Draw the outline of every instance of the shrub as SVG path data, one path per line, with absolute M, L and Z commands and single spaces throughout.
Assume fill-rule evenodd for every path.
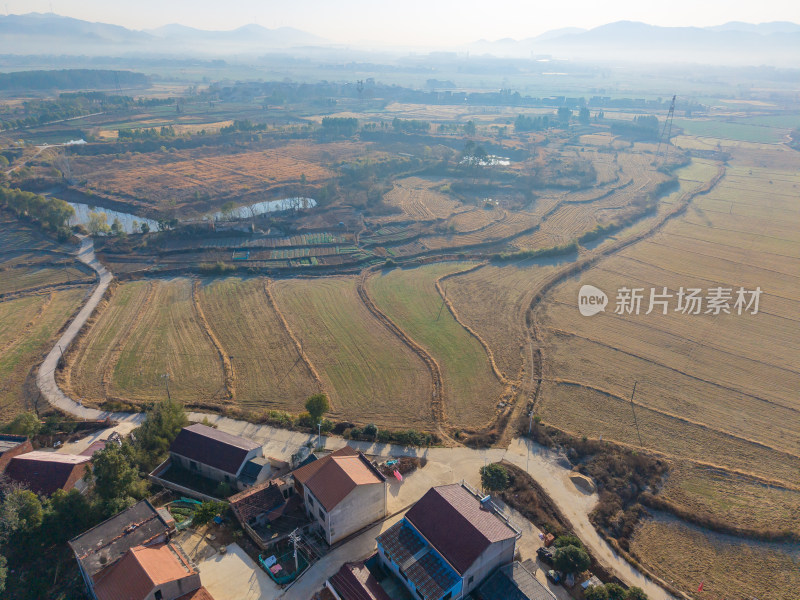
M 570 545 L 563 547 L 557 549 L 554 556 L 554 565 L 556 569 L 566 574 L 577 573 L 585 571 L 591 565 L 591 560 L 586 551 L 579 547 Z
M 578 537 L 574 535 L 562 535 L 555 540 L 554 545 L 558 548 L 568 546 L 575 546 L 579 548 L 584 548 L 584 545 Z
M 492 491 L 503 491 L 509 487 L 509 475 L 507 470 L 500 464 L 494 463 L 480 468 L 481 482 L 483 488 Z
M 195 526 L 201 526 L 209 522 L 216 516 L 225 512 L 227 508 L 227 504 L 223 502 L 207 501 L 201 504 L 194 513 L 192 524 Z M 220 486 L 228 484 L 221 483 Z
M 608 591 L 604 585 L 598 585 L 592 587 L 587 590 L 584 594 L 586 600 L 609 600 Z
M 378 432 L 378 427 L 374 424 L 370 423 L 364 427 L 363 431 L 363 435 L 373 440 L 377 438 Z

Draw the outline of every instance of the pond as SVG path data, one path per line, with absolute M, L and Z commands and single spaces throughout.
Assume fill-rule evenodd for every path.
M 317 203 L 314 199 L 302 197 L 294 197 L 276 200 L 259 202 L 252 205 L 237 207 L 226 213 L 219 211 L 205 216 L 203 220 L 219 220 L 223 218 L 230 219 L 243 219 L 270 212 L 294 209 L 304 209 L 316 207 Z M 141 223 L 147 223 L 152 231 L 157 231 L 157 221 L 132 214 L 117 211 L 101 207 L 93 207 L 84 203 L 68 202 L 75 210 L 75 215 L 70 221 L 69 225 L 85 225 L 89 223 L 89 216 L 91 212 L 104 213 L 109 226 L 113 223 L 114 219 L 118 219 L 126 233 L 134 233 L 134 224 L 137 224 L 136 232 Z
M 151 231 L 157 231 L 157 222 L 154 220 L 101 207 L 91 207 L 87 204 L 82 203 L 68 202 L 75 210 L 75 214 L 70 220 L 69 225 L 85 225 L 89 223 L 89 214 L 93 212 L 106 215 L 107 223 L 109 226 L 113 223 L 115 218 L 119 220 L 125 233 L 134 233 L 134 223 L 138 228 L 143 222 L 148 224 Z
M 276 200 L 264 201 L 247 206 L 240 206 L 226 212 L 218 211 L 207 216 L 208 219 L 219 220 L 223 218 L 228 219 L 250 218 L 250 217 L 266 213 L 294 209 L 304 209 L 316 207 L 317 203 L 314 199 L 302 197 L 295 197 Z

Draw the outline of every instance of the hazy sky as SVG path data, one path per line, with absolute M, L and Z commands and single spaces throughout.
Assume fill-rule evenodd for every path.
M 0 0 L 0 8 L 9 13 L 50 12 L 87 20 L 118 24 L 135 29 L 155 28 L 170 23 L 179 23 L 203 29 L 232 29 L 248 23 L 256 23 L 269 28 L 289 26 L 304 30 L 341 43 L 368 41 L 407 45 L 444 46 L 470 42 L 483 38 L 492 40 L 508 37 L 520 39 L 537 35 L 551 29 L 572 26 L 588 28 L 619 20 L 634 20 L 663 26 L 709 26 L 731 21 L 753 22 L 790 21 L 800 23 L 800 0 L 674 0 L 657 2 L 652 0 L 515 0 L 322 0 Z

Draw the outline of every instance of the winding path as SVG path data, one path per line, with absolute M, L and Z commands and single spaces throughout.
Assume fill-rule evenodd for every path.
M 587 518 L 597 501 L 597 494 L 583 494 L 568 479 L 570 471 L 556 455 L 528 440 L 514 439 L 506 449 L 475 450 L 463 447 L 417 449 L 387 444 L 374 444 L 367 442 L 346 442 L 369 454 L 387 456 L 413 455 L 426 457 L 429 462 L 440 463 L 438 470 L 428 466 L 422 473 L 441 473 L 429 484 L 439 485 L 459 480 L 468 473 L 474 474 L 486 460 L 497 461 L 504 459 L 526 470 L 542 487 L 570 520 L 577 533 L 595 556 L 606 565 L 624 582 L 641 587 L 652 600 L 676 600 L 673 596 L 629 564 L 601 538 Z M 63 411 L 85 419 L 100 419 L 109 418 L 127 423 L 138 423 L 144 419 L 144 413 L 114 413 L 86 407 L 68 397 L 58 386 L 55 379 L 55 370 L 62 352 L 73 342 L 101 300 L 114 276 L 96 259 L 91 237 L 83 237 L 75 257 L 95 271 L 100 281 L 86 303 L 71 322 L 39 368 L 36 380 L 38 388 L 49 403 Z M 221 430 L 251 438 L 265 445 L 268 453 L 285 453 L 287 448 L 298 448 L 317 436 L 231 419 L 219 415 L 193 412 L 188 414 L 191 421 L 199 421 L 206 417 Z M 326 445 L 332 448 L 344 445 L 346 441 L 340 438 L 328 438 Z
M 103 297 L 114 276 L 96 259 L 92 238 L 82 235 L 80 246 L 77 251 L 76 258 L 96 272 L 98 277 L 98 284 L 87 301 L 63 333 L 53 348 L 47 355 L 37 372 L 36 383 L 39 390 L 49 403 L 61 410 L 81 418 L 94 420 L 108 417 L 118 420 L 129 420 L 136 416 L 126 413 L 110 413 L 83 406 L 66 395 L 58 386 L 55 379 L 55 372 L 60 356 L 75 339 Z

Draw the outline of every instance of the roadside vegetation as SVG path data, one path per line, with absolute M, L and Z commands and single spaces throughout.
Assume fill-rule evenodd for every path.
M 30 491 L 7 483 L 0 484 L 0 589 L 8 600 L 37 600 L 42 598 L 75 599 L 83 597 L 84 584 L 71 551 L 66 544 L 68 540 L 149 495 L 149 484 L 145 475 L 165 458 L 170 444 L 182 427 L 188 424 L 182 405 L 174 401 L 166 400 L 153 406 L 141 427 L 135 430 L 135 441 L 124 440 L 121 446 L 111 442 L 93 457 L 93 470 L 86 477 L 89 488 L 87 493 L 59 490 L 50 497 L 43 499 Z M 9 431 L 35 436 L 46 436 L 49 428 L 62 428 L 58 419 L 51 419 L 42 425 L 33 413 L 25 413 L 8 427 Z

